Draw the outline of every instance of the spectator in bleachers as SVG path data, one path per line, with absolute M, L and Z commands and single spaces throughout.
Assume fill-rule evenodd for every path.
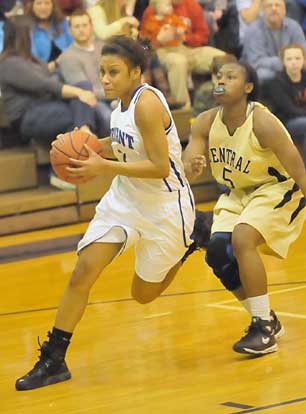
M 188 28 L 187 23 L 183 21 L 180 17 L 173 13 L 172 0 L 150 0 L 150 5 L 154 13 L 148 17 L 142 31 L 142 37 L 150 39 L 152 45 L 158 48 L 161 44 L 162 47 L 177 46 L 182 44 Z
M 95 108 L 96 100 L 94 95 L 91 91 L 61 83 L 50 76 L 46 63 L 39 60 L 31 54 L 31 48 L 30 21 L 24 16 L 15 16 L 5 21 L 4 30 L 4 47 L 0 59 L 0 86 L 7 114 L 12 124 L 19 132 L 26 142 L 33 138 L 42 142 L 50 143 L 57 135 L 71 130 L 75 127 L 89 131 L 95 131 Z
M 99 118 L 99 136 L 107 136 L 110 132 L 110 116 L 112 111 L 109 100 L 105 100 L 105 96 L 103 88 L 99 78 L 99 74 L 101 54 L 103 43 L 101 40 L 93 38 L 93 29 L 90 16 L 86 10 L 78 9 L 71 14 L 69 21 L 70 32 L 73 38 L 73 42 L 59 57 L 56 62 L 58 67 L 58 73 L 65 83 L 73 85 L 83 82 L 89 82 L 97 99 L 97 104 L 96 111 Z
M 305 48 L 298 44 L 289 44 L 281 49 L 280 56 L 284 66 L 284 70 L 278 74 L 276 78 L 265 83 L 263 89 L 263 98 L 273 112 L 285 125 L 300 151 L 306 165 L 306 80 L 305 61 L 306 55 Z
M 256 69 L 260 82 L 274 78 L 277 72 L 282 70 L 282 62 L 278 55 L 278 50 L 289 43 L 298 43 L 306 47 L 305 37 L 301 26 L 291 18 L 285 17 L 286 13 L 286 8 L 284 0 L 262 0 L 262 4 L 263 16 L 258 18 L 254 23 L 247 28 L 245 32 L 242 57 Z
M 141 24 L 141 35 L 149 38 L 156 49 L 161 63 L 166 66 L 170 87 L 171 93 L 178 102 L 184 102 L 186 107 L 190 106 L 190 99 L 188 89 L 188 77 L 191 72 L 200 73 L 208 73 L 213 57 L 224 54 L 224 52 L 212 47 L 203 45 L 207 44 L 208 38 L 208 29 L 202 8 L 195 0 L 172 0 L 173 10 L 172 8 L 171 13 L 179 17 L 187 26 L 187 30 L 183 32 L 168 24 L 165 24 L 160 28 L 157 24 L 155 33 L 146 30 L 151 18 L 156 12 L 156 1 L 152 0 L 151 5 L 145 10 Z M 171 41 L 172 45 L 168 46 Z
M 127 0 L 98 0 L 94 5 L 88 8 L 88 12 L 91 17 L 95 36 L 100 39 L 104 40 L 114 35 L 131 33 L 134 29 L 138 30 L 139 22 L 134 16 L 126 16 L 126 10 Z
M 241 44 L 243 44 L 244 35 L 246 30 L 249 25 L 257 20 L 259 16 L 262 16 L 262 0 L 235 0 L 239 14 L 239 32 Z M 286 10 L 286 16 L 291 18 L 295 20 L 300 24 L 302 19 L 301 16 L 301 6 L 297 3 L 300 1 L 305 1 L 306 5 L 306 0 L 289 0 L 285 0 Z
M 31 0 L 27 5 L 25 12 L 32 20 L 32 51 L 33 55 L 46 62 L 54 61 L 60 54 L 64 50 L 72 43 L 72 37 L 69 31 L 67 19 L 62 14 L 55 0 Z
M 188 46 L 194 47 L 198 47 L 206 45 L 208 43 L 209 33 L 208 27 L 201 6 L 194 0 L 172 0 L 173 9 L 173 13 L 178 16 L 184 21 L 188 24 L 188 32 L 187 32 L 184 40 L 184 44 Z M 154 13 L 152 7 L 149 5 L 144 12 L 141 23 L 141 28 L 145 27 L 148 18 Z

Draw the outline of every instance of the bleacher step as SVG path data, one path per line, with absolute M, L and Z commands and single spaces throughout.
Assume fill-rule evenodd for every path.
M 79 217 L 76 193 L 75 191 L 63 191 L 55 189 L 50 186 L 45 186 L 34 189 L 12 192 L 10 193 L 0 194 L 0 235 L 11 234 L 24 231 L 50 227 L 65 224 L 79 222 Z
M 0 150 L 0 192 L 10 191 L 19 189 L 34 188 L 37 184 L 36 162 L 35 155 L 31 150 L 24 148 L 15 148 L 11 149 Z

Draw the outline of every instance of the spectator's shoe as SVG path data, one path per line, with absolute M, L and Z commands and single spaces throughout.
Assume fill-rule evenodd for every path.
M 58 177 L 52 172 L 49 175 L 49 179 L 50 185 L 59 189 L 64 190 L 75 190 L 77 185 L 69 183 L 63 180 Z
M 189 247 L 182 259 L 183 263 L 195 250 L 204 249 L 207 247 L 210 237 L 212 223 L 213 213 L 209 211 L 206 212 L 202 211 L 196 210 L 196 217 L 193 230 L 191 237 L 194 241 Z
M 25 375 L 17 380 L 15 385 L 16 389 L 20 391 L 25 390 L 29 390 L 53 384 L 70 379 L 71 375 L 65 362 L 63 357 L 58 356 L 51 354 L 50 350 L 50 346 L 49 342 L 44 342 L 40 348 L 41 355 L 40 355 L 39 360 L 35 365 L 33 369 Z
M 275 339 L 278 339 L 285 334 L 285 330 L 281 323 L 277 317 L 274 311 L 272 309 L 270 312 L 270 317 L 271 315 L 274 330 L 275 334 L 274 332 Z
M 270 321 L 264 320 L 258 317 L 253 317 L 251 324 L 248 329 L 246 335 L 233 345 L 233 350 L 239 353 L 257 355 L 263 355 L 269 353 L 274 352 L 278 349 L 275 338 L 275 321 Z

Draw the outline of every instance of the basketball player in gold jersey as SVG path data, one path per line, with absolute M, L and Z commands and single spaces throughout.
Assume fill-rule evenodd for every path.
M 184 153 L 185 170 L 189 176 L 200 174 L 203 167 L 202 159 L 207 141 L 209 148 L 209 158 L 212 172 L 218 183 L 227 185 L 230 191 L 220 197 L 215 207 L 211 236 L 206 253 L 206 261 L 228 290 L 232 292 L 249 312 L 252 318 L 248 331 L 233 347 L 236 352 L 259 355 L 277 351 L 276 338 L 285 332 L 269 304 L 266 273 L 260 256 L 257 250 L 259 246 L 264 247 L 265 252 L 285 259 L 290 245 L 300 234 L 305 218 L 306 174 L 303 162 L 286 129 L 276 117 L 266 108 L 254 100 L 258 89 L 258 82 L 256 73 L 249 65 L 241 63 L 230 63 L 222 66 L 218 74 L 218 82 L 213 91 L 219 106 L 200 114 L 193 123 L 191 140 Z

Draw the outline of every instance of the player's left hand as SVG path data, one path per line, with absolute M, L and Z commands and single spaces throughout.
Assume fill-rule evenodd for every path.
M 187 169 L 185 165 L 185 167 L 189 176 L 190 175 L 194 177 L 199 176 L 203 171 L 203 170 L 206 166 L 207 165 L 205 156 L 203 155 L 197 155 L 195 156 L 189 160 L 189 164 Z
M 70 167 L 66 167 L 70 177 L 80 178 L 85 177 L 93 177 L 100 174 L 105 171 L 104 165 L 107 161 L 98 154 L 93 150 L 86 144 L 83 144 L 88 152 L 88 158 L 85 160 L 78 160 L 73 158 L 69 158 L 72 166 Z

